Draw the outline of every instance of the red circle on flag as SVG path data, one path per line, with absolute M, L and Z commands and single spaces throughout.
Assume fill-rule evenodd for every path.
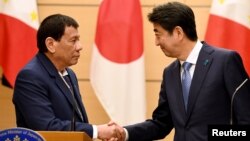
M 102 56 L 109 60 L 113 62 L 120 63 L 128 63 L 138 59 L 143 53 L 143 42 L 142 19 L 140 6 L 138 1 L 131 0 L 133 1 L 125 1 L 131 4 L 122 5 L 122 3 L 113 3 L 110 1 L 103 1 L 103 2 L 99 10 L 99 13 L 97 26 L 95 42 L 98 49 Z M 123 6 L 116 6 L 120 4 Z

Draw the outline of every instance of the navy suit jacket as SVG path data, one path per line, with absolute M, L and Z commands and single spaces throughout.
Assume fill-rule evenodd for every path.
M 71 123 L 73 116 L 73 111 L 77 111 L 73 105 L 73 98 L 71 93 L 69 89 L 65 84 L 58 72 L 58 71 L 49 59 L 42 53 L 38 53 L 19 73 L 16 79 L 14 90 L 13 99 L 14 107 L 15 105 L 17 127 L 22 127 L 29 128 L 35 130 L 54 130 L 67 131 L 71 130 Z M 83 118 L 80 118 L 78 111 L 75 115 L 76 122 L 75 129 L 77 131 L 83 131 L 87 133 L 91 138 L 93 134 L 93 130 L 92 125 L 88 124 L 87 116 L 81 97 L 79 90 L 78 82 L 75 74 L 70 68 L 66 68 L 68 74 L 73 85 L 74 92 L 76 101 L 77 101 L 80 110 L 83 115 Z
M 174 141 L 207 141 L 208 132 L 207 127 L 210 124 L 230 124 L 230 116 L 231 98 L 236 89 L 242 82 L 248 78 L 248 76 L 243 66 L 242 61 L 238 53 L 224 49 L 212 47 L 203 42 L 203 46 L 198 57 L 191 84 L 187 112 L 185 109 L 182 92 L 182 88 L 180 74 L 180 62 L 177 60 L 165 68 L 159 96 L 158 106 L 154 111 L 151 119 L 145 121 L 134 125 L 126 126 L 129 136 L 129 141 L 149 141 L 163 138 L 170 133 L 173 128 L 175 129 Z M 239 90 L 235 96 L 233 108 L 234 110 L 234 123 L 239 124 L 250 124 L 250 84 L 248 80 Z

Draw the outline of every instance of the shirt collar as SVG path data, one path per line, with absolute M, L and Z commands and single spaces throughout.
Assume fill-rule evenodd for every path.
M 195 45 L 194 47 L 188 56 L 186 60 L 186 62 L 193 63 L 191 64 L 196 65 L 196 63 L 198 59 L 199 53 L 201 49 L 203 44 L 198 40 Z
M 66 69 L 62 72 L 58 72 L 60 76 L 67 76 L 68 74 L 67 70 Z

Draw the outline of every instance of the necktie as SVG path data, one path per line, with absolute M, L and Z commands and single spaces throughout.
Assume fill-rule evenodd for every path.
M 189 91 L 191 83 L 191 76 L 189 72 L 189 70 L 192 65 L 191 63 L 185 62 L 184 62 L 182 66 L 183 67 L 182 80 L 182 84 L 183 96 L 185 107 L 186 111 L 187 110 L 187 106 L 188 100 Z
M 67 76 L 69 75 L 67 75 L 63 76 L 63 77 L 66 82 L 68 86 L 66 87 L 69 87 L 70 90 L 72 95 L 74 94 L 73 89 L 73 87 L 69 77 Z
M 74 103 L 76 107 L 75 107 L 80 115 L 80 116 L 83 121 L 83 117 L 82 114 L 80 110 L 77 102 L 74 95 L 73 86 L 68 75 L 67 75 L 63 76 L 63 77 L 69 87 L 70 90 L 73 98 Z

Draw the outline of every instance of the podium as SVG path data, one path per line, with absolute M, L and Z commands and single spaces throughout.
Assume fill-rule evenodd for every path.
M 77 132 L 61 131 L 35 131 L 38 133 L 43 136 L 43 138 L 47 141 L 92 141 L 92 140 L 86 133 L 82 132 Z

